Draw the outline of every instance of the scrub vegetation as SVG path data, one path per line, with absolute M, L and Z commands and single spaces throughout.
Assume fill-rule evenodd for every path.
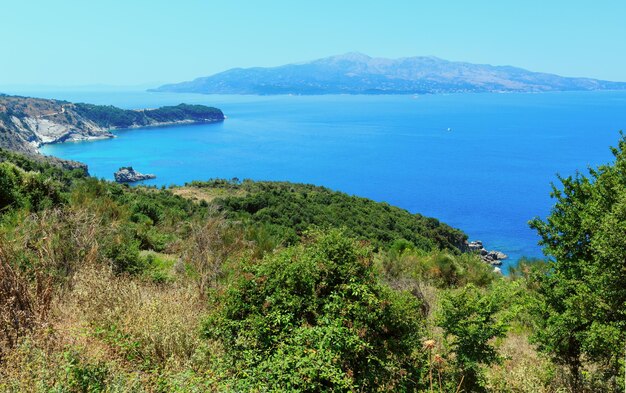
M 232 180 L 213 180 L 169 188 L 131 187 L 91 178 L 83 170 L 70 171 L 5 150 L 0 150 L 0 391 L 83 392 L 138 391 L 158 392 L 259 391 L 554 392 L 623 392 L 626 327 L 626 137 L 614 148 L 615 163 L 562 179 L 554 188 L 555 205 L 547 220 L 534 219 L 531 224 L 540 234 L 548 260 L 521 259 L 508 276 L 500 275 L 465 248 L 465 234 L 433 219 L 384 204 L 310 185 Z

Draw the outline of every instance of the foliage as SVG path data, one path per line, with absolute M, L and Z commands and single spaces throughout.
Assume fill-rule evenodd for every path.
M 582 369 L 585 362 L 593 362 L 597 368 L 595 375 L 602 375 L 602 379 L 608 383 L 606 388 L 615 390 L 623 374 L 625 352 L 623 344 L 626 340 L 626 271 L 624 263 L 626 257 L 626 137 L 622 135 L 617 148 L 612 150 L 616 161 L 611 165 L 603 165 L 595 169 L 589 169 L 589 177 L 578 174 L 566 178 L 560 177 L 561 187 L 553 186 L 552 196 L 557 201 L 546 221 L 535 219 L 531 223 L 541 237 L 545 252 L 554 258 L 548 274 L 544 275 L 538 290 L 542 302 L 536 307 L 537 327 L 534 337 L 541 350 L 552 355 L 554 360 L 569 367 L 571 372 L 573 389 L 582 389 L 583 380 Z
M 80 359 L 74 351 L 67 351 L 65 354 L 67 379 L 65 383 L 67 390 L 71 392 L 85 392 L 94 393 L 106 391 L 106 381 L 108 377 L 108 371 L 105 364 L 83 364 Z
M 553 262 L 523 259 L 512 269 L 510 279 L 498 275 L 476 255 L 461 252 L 464 234 L 439 222 L 383 204 L 308 185 L 230 180 L 195 182 L 185 190 L 131 187 L 87 177 L 83 171 L 66 170 L 49 161 L 0 150 L 0 375 L 1 391 L 333 391 L 425 391 L 490 390 L 512 392 L 614 391 L 621 380 L 624 304 L 625 166 L 621 141 L 616 164 L 594 170 L 590 179 L 570 178 L 558 193 L 556 209 L 546 222 L 535 221 Z M 579 361 L 577 385 L 568 380 L 562 364 L 571 364 Z M 547 358 L 536 351 L 525 339 L 532 334 Z M 509 320 L 512 330 L 503 337 Z
M 5 163 L 0 163 L 0 209 L 4 210 L 11 207 L 17 207 L 21 206 L 23 197 L 20 192 L 21 174 L 19 170 L 13 165 Z
M 159 122 L 190 120 L 199 121 L 206 121 L 223 120 L 224 118 L 222 111 L 216 108 L 199 105 L 180 104 L 176 106 L 166 106 L 156 109 L 142 111 L 149 118 Z
M 548 272 L 550 268 L 550 263 L 548 260 L 537 258 L 531 258 L 523 257 L 518 260 L 516 264 L 509 266 L 509 278 L 513 280 L 523 280 L 530 289 L 535 290 L 538 288 L 542 279 Z
M 208 121 L 223 120 L 224 116 L 221 110 L 214 108 L 201 105 L 194 105 L 182 104 L 175 106 L 168 106 L 150 110 L 126 110 L 111 106 L 106 106 L 80 103 L 73 105 L 78 114 L 92 121 L 103 128 L 127 128 L 135 126 L 146 126 L 154 123 L 182 121 L 184 120 L 203 121 Z
M 462 287 L 470 283 L 480 287 L 485 287 L 498 277 L 491 266 L 481 261 L 479 257 L 473 254 L 455 254 L 445 251 L 426 252 L 409 248 L 404 248 L 398 253 L 397 242 L 392 247 L 388 252 L 382 253 L 381 266 L 384 276 L 391 281 L 400 277 L 411 277 L 420 281 L 427 282 L 440 288 Z
M 268 390 L 285 389 L 303 391 L 335 390 L 342 391 L 387 389 L 392 390 L 414 389 L 420 386 L 423 360 L 413 354 L 423 330 L 423 318 L 420 313 L 420 303 L 409 294 L 393 291 L 377 282 L 374 273 L 370 251 L 347 237 L 342 231 L 332 230 L 325 234 L 314 232 L 305 244 L 295 246 L 265 258 L 262 262 L 248 266 L 246 272 L 232 287 L 221 300 L 222 306 L 205 324 L 204 330 L 207 337 L 220 341 L 225 349 L 229 367 L 227 382 L 236 390 Z
M 60 190 L 62 186 L 53 180 L 45 177 L 40 173 L 27 172 L 9 162 L 2 162 L 0 165 L 0 211 L 10 209 L 14 209 L 22 207 L 27 207 L 33 210 L 40 210 L 44 208 L 61 204 L 64 200 Z
M 0 149 L 0 162 L 5 162 L 10 163 L 27 172 L 33 172 L 38 173 L 44 178 L 50 180 L 54 180 L 62 184 L 65 190 L 73 181 L 87 176 L 87 172 L 80 167 L 72 169 L 63 168 L 63 162 L 50 157 L 28 155 L 17 153 L 1 148 Z
M 271 225 L 274 231 L 282 236 L 288 244 L 294 244 L 300 235 L 312 226 L 323 228 L 330 227 L 337 228 L 346 227 L 348 235 L 361 239 L 368 240 L 377 248 L 388 248 L 394 241 L 406 240 L 416 248 L 424 250 L 446 249 L 458 253 L 462 247 L 467 237 L 460 231 L 441 223 L 435 219 L 421 216 L 387 204 L 332 191 L 326 188 L 309 185 L 278 182 L 254 182 L 247 180 L 243 182 L 218 180 L 204 183 L 198 182 L 191 183 L 191 187 L 206 188 L 215 187 L 246 191 L 246 195 L 228 197 L 217 200 L 216 204 L 226 211 L 228 217 Z
M 507 324 L 496 315 L 502 310 L 502 300 L 492 293 L 484 294 L 471 284 L 461 289 L 446 294 L 442 300 L 441 309 L 437 319 L 438 325 L 443 328 L 446 337 L 450 339 L 449 344 L 451 350 L 455 356 L 453 361 L 457 367 L 457 374 L 462 377 L 462 387 L 468 391 L 474 392 L 484 391 L 484 383 L 481 365 L 488 365 L 498 362 L 500 358 L 496 350 L 491 343 L 492 339 L 506 336 Z

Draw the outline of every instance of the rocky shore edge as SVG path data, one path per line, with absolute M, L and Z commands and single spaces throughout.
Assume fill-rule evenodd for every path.
M 122 167 L 117 171 L 114 174 L 115 181 L 119 183 L 127 183 L 134 182 L 151 179 L 155 179 L 157 175 L 151 174 L 143 174 L 134 170 L 132 166 Z
M 216 123 L 224 120 L 216 120 L 207 119 L 203 120 L 183 120 L 159 122 L 147 125 L 135 125 L 128 127 L 113 127 L 100 130 L 98 135 L 84 134 L 74 132 L 70 132 L 62 135 L 55 139 L 44 141 L 33 141 L 31 144 L 37 153 L 41 154 L 40 148 L 45 145 L 49 145 L 70 142 L 82 142 L 100 140 L 116 138 L 117 136 L 112 131 L 126 130 L 135 129 L 154 128 L 181 125 L 192 125 Z
M 484 247 L 483 242 L 479 240 L 474 241 L 466 242 L 466 247 L 469 252 L 473 252 L 478 253 L 482 261 L 489 264 L 494 267 L 495 272 L 501 272 L 500 266 L 502 265 L 504 259 L 509 258 L 506 254 L 500 251 L 494 250 L 489 251 Z

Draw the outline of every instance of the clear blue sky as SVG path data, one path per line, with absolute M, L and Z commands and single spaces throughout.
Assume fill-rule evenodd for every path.
M 5 0 L 0 8 L 0 32 L 2 52 L 0 59 L 0 86 L 12 84 L 74 85 L 97 84 L 130 85 L 180 81 L 208 75 L 233 67 L 270 66 L 303 61 L 353 51 L 384 57 L 432 55 L 447 59 L 499 65 L 511 65 L 569 76 L 585 76 L 626 82 L 626 1 L 546 0 L 485 1 L 481 0 L 445 1 L 342 0 L 288 1 L 278 0 L 252 1 L 230 0 L 102 0 L 13 1 Z

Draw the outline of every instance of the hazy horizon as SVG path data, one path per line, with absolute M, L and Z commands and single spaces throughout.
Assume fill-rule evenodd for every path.
M 303 62 L 349 52 L 360 52 L 373 57 L 394 58 L 420 56 L 435 56 L 446 60 L 495 65 L 509 65 L 535 71 L 575 77 L 586 77 L 614 81 L 626 81 L 626 44 L 622 39 L 626 34 L 626 26 L 620 19 L 626 12 L 626 4 L 614 0 L 591 6 L 558 1 L 547 4 L 532 0 L 523 4 L 496 4 L 486 1 L 431 4 L 403 1 L 386 4 L 365 4 L 351 0 L 338 4 L 325 0 L 307 5 L 279 0 L 261 4 L 233 1 L 227 4 L 191 1 L 174 4 L 166 1 L 137 1 L 130 3 L 119 0 L 84 2 L 69 0 L 51 3 L 40 1 L 4 3 L 0 35 L 11 38 L 4 41 L 6 60 L 0 64 L 0 86 L 82 86 L 89 85 L 122 86 L 148 86 L 194 79 L 238 67 L 267 67 Z

